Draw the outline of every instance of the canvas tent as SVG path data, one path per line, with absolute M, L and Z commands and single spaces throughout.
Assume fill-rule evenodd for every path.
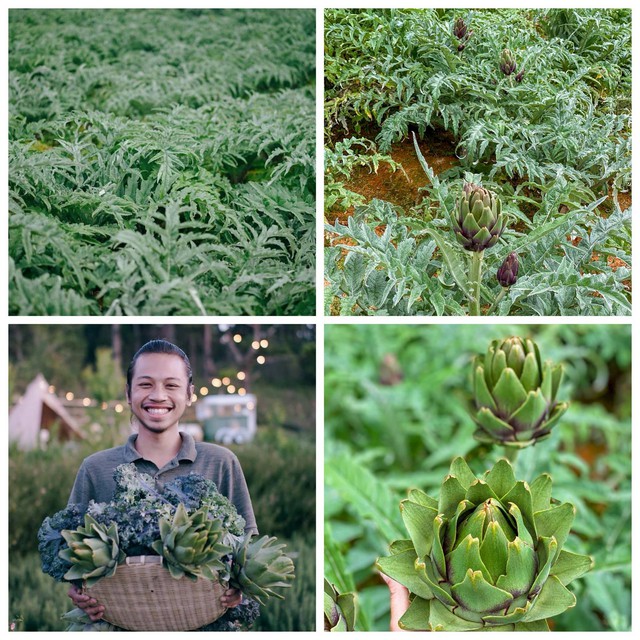
M 17 442 L 19 448 L 24 450 L 36 448 L 42 443 L 48 441 L 51 428 L 54 424 L 58 425 L 58 437 L 62 440 L 69 440 L 73 438 L 84 438 L 77 422 L 69 413 L 55 394 L 49 392 L 49 385 L 42 374 L 38 374 L 27 388 L 25 393 L 11 409 L 9 417 L 9 436 L 10 442 Z

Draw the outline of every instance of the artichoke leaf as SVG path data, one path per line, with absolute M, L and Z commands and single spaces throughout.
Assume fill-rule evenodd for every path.
M 476 407 L 486 407 L 490 409 L 494 412 L 497 411 L 497 406 L 487 386 L 485 375 L 485 369 L 481 366 L 476 366 L 474 384 L 474 394 Z
M 490 612 L 495 612 L 507 609 L 513 600 L 513 596 L 509 593 L 489 583 L 484 577 L 482 571 L 475 571 L 470 568 L 467 572 L 465 579 L 461 582 L 452 586 L 452 594 L 459 603 L 467 610 L 479 614 Z
M 526 401 L 527 393 L 513 369 L 508 367 L 503 369 L 498 380 L 493 389 L 493 396 L 501 412 L 510 416 Z
M 400 619 L 398 623 L 401 629 L 409 631 L 424 631 L 429 629 L 430 608 L 433 601 L 416 596 L 412 601 L 406 611 Z
M 522 621 L 527 623 L 539 620 L 544 620 L 564 612 L 576 605 L 576 598 L 560 581 L 556 576 L 549 576 L 542 589 Z
M 591 557 L 570 552 L 563 549 L 559 553 L 558 558 L 551 571 L 552 575 L 556 576 L 564 586 L 588 572 L 593 566 L 593 560 Z
M 496 520 L 488 523 L 484 538 L 480 546 L 480 556 L 484 565 L 489 572 L 490 576 L 490 583 L 496 585 L 499 578 L 507 573 L 507 562 L 509 553 L 508 548 L 509 542 L 502 528 Z M 496 586 L 504 588 L 501 584 Z
M 438 507 L 438 512 L 448 519 L 452 517 L 455 513 L 459 503 L 466 498 L 466 492 L 464 488 L 456 477 L 449 475 L 441 485 L 441 492 Z
M 477 479 L 475 474 L 471 470 L 463 457 L 458 456 L 451 463 L 449 471 L 449 475 L 457 478 L 459 482 L 464 489 L 468 489 Z
M 448 571 L 448 576 L 449 582 L 455 585 L 464 581 L 469 571 L 471 571 L 475 574 L 480 573 L 489 584 L 493 583 L 491 574 L 483 562 L 480 552 L 480 540 L 468 534 L 459 544 L 456 549 L 449 554 Z
M 496 586 L 513 594 L 527 593 L 533 585 L 536 573 L 537 561 L 533 548 L 518 537 L 516 539 L 508 543 L 506 570 L 505 574 L 499 577 L 496 582 Z
M 555 537 L 558 544 L 558 549 L 562 548 L 569 534 L 575 515 L 575 507 L 570 503 L 564 503 L 557 506 L 553 506 L 548 509 L 541 511 L 535 513 L 535 525 L 539 536 L 544 537 Z
M 485 477 L 485 481 L 493 491 L 497 498 L 501 500 L 516 484 L 516 479 L 511 465 L 506 459 L 502 458 L 495 464 L 491 470 L 486 473 Z
M 549 509 L 551 505 L 551 495 L 553 482 L 551 477 L 548 473 L 543 473 L 535 479 L 530 486 L 533 501 L 534 519 L 537 512 Z
M 525 481 L 518 481 L 506 495 L 502 499 L 504 504 L 513 503 L 517 505 L 521 513 L 527 528 L 531 531 L 538 531 L 538 535 L 544 535 L 539 533 L 537 526 L 537 519 L 534 518 L 533 501 L 530 489 L 528 485 Z
M 488 408 L 481 407 L 475 415 L 475 421 L 483 428 L 474 433 L 474 437 L 484 442 L 493 443 L 497 441 L 509 446 L 523 447 L 527 444 L 519 442 L 512 442 L 515 438 L 515 428 L 501 419 Z
M 376 562 L 376 567 L 384 574 L 403 585 L 413 593 L 427 599 L 433 598 L 433 594 L 430 587 L 421 579 L 419 574 L 416 570 L 415 565 L 417 558 L 415 551 L 408 551 L 388 557 L 380 557 Z
M 439 600 L 432 600 L 429 621 L 429 626 L 431 630 L 436 631 L 446 630 L 447 631 L 477 631 L 482 630 L 482 621 L 472 621 L 461 618 L 456 615 Z
M 425 507 L 409 500 L 403 500 L 400 505 L 403 521 L 414 545 L 416 553 L 419 557 L 423 557 L 431 552 L 433 536 L 433 523 L 434 519 L 438 514 L 437 510 L 431 507 Z

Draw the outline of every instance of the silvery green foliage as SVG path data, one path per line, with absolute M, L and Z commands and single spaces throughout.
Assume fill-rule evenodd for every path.
M 24 315 L 250 315 L 310 314 L 314 311 L 315 195 L 314 11 L 115 10 L 12 11 L 9 21 L 10 112 L 9 195 L 10 313 Z

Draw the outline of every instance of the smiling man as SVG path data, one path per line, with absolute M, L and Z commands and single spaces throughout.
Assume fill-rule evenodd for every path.
M 213 481 L 220 492 L 231 500 L 245 520 L 245 532 L 253 535 L 258 532 L 247 486 L 237 457 L 227 449 L 211 443 L 196 443 L 190 435 L 179 431 L 179 420 L 190 405 L 193 393 L 192 372 L 188 356 L 179 348 L 166 340 L 153 340 L 144 345 L 134 356 L 127 372 L 126 397 L 132 413 L 132 421 L 135 431 L 124 445 L 95 453 L 85 459 L 78 472 L 68 503 L 87 505 L 89 501 L 108 502 L 113 498 L 116 485 L 113 476 L 116 466 L 125 463 L 134 463 L 139 471 L 151 475 L 160 486 L 178 476 L 197 473 Z M 101 619 L 104 608 L 72 586 L 68 596 L 95 621 Z M 229 588 L 222 597 L 222 604 L 227 607 L 237 606 L 241 600 L 241 593 Z

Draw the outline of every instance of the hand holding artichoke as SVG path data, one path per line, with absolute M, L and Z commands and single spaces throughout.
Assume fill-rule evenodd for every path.
M 378 559 L 378 568 L 387 575 L 407 587 L 414 596 L 409 608 L 400 621 L 400 626 L 409 630 L 473 631 L 478 630 L 549 630 L 546 620 L 575 605 L 575 597 L 565 586 L 588 571 L 593 563 L 589 557 L 575 554 L 562 548 L 570 532 L 575 510 L 571 503 L 555 504 L 551 498 L 551 478 L 544 473 L 531 484 L 516 480 L 511 465 L 502 459 L 482 478 L 477 478 L 462 458 L 456 458 L 442 484 L 439 499 L 435 499 L 418 490 L 413 490 L 401 504 L 402 517 L 411 539 L 392 542 L 390 557 Z

